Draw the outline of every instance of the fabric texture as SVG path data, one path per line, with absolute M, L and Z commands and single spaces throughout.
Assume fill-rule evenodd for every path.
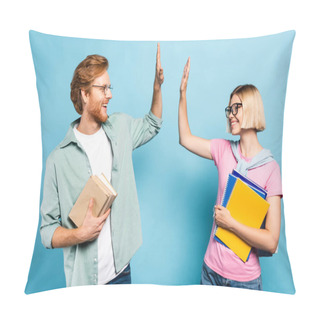
M 230 279 L 225 278 L 220 275 L 212 270 L 204 263 L 202 268 L 201 279 L 201 284 L 204 285 L 208 285 L 223 286 L 227 287 L 240 288 L 254 290 L 262 290 L 262 282 L 261 275 L 256 279 L 254 279 L 250 281 L 240 282 Z
M 164 126 L 154 140 L 131 153 L 139 201 L 143 238 L 143 244 L 131 260 L 133 284 L 184 285 L 199 284 L 201 269 L 212 226 L 212 208 L 218 195 L 219 199 L 218 172 L 211 162 L 195 156 L 180 146 L 177 127 L 177 112 L 181 77 L 187 57 L 191 57 L 191 67 L 188 85 L 188 115 L 192 132 L 201 137 L 217 137 L 226 139 L 230 136 L 225 132 L 226 122 L 224 109 L 228 103 L 229 95 L 237 85 L 250 83 L 257 87 L 262 96 L 266 120 L 266 130 L 259 133 L 259 140 L 265 148 L 271 150 L 277 163 L 282 167 L 282 139 L 284 112 L 288 74 L 295 31 L 289 31 L 271 35 L 252 38 L 194 41 L 160 41 L 161 51 L 161 64 L 164 69 L 165 80 L 162 89 Z M 109 113 L 121 112 L 140 119 L 149 109 L 152 99 L 152 86 L 154 78 L 157 41 L 123 41 L 77 38 L 50 35 L 30 30 L 30 40 L 41 114 L 42 164 L 41 188 L 38 201 L 42 203 L 44 174 L 48 156 L 63 138 L 70 124 L 77 116 L 70 98 L 70 84 L 75 67 L 89 54 L 98 54 L 105 56 L 109 62 L 108 72 L 113 90 L 113 96 L 108 106 Z M 62 249 L 47 250 L 42 244 L 38 227 L 25 293 L 30 293 L 66 287 L 64 272 Z M 286 243 L 285 216 L 282 202 L 281 225 L 279 252 L 271 257 L 260 258 L 261 274 L 264 291 L 291 293 L 295 291 Z M 30 216 L 40 215 L 39 212 L 27 212 Z
M 214 239 L 213 234 L 215 228 L 215 224 L 213 224 L 212 230 L 208 246 L 204 260 L 207 265 L 213 270 L 222 276 L 229 279 L 237 281 L 250 281 L 259 277 L 261 273 L 260 265 L 256 250 L 253 249 L 246 264 L 228 248 Z M 218 195 L 216 204 L 221 204 L 224 190 L 227 182 L 228 175 L 237 165 L 237 161 L 234 156 L 231 147 L 231 142 L 223 139 L 213 139 L 211 142 L 211 152 L 213 160 L 217 167 L 219 175 Z M 268 191 L 268 197 L 277 195 L 282 196 L 282 190 L 280 168 L 276 161 L 272 160 L 262 166 L 257 167 L 249 170 L 247 176 Z M 252 159 L 243 157 L 238 143 L 238 153 L 242 161 L 249 163 Z
M 264 149 L 260 151 L 257 155 L 248 161 L 247 161 L 240 157 L 239 150 L 240 141 L 239 140 L 237 141 L 230 141 L 230 143 L 233 154 L 237 161 L 237 165 L 236 170 L 242 174 L 246 176 L 248 171 L 249 170 L 263 165 L 269 162 L 274 160 L 273 156 L 270 150 Z
M 88 157 L 91 170 L 93 175 L 100 175 L 102 172 L 112 185 L 111 179 L 112 165 L 112 152 L 111 145 L 102 127 L 94 134 L 89 135 L 82 133 L 74 125 L 73 131 L 77 139 Z M 114 255 L 112 245 L 111 232 L 110 215 L 109 215 L 98 237 L 98 284 L 104 284 L 116 277 L 116 273 L 114 263 Z
M 142 243 L 139 208 L 132 162 L 132 151 L 149 140 L 159 132 L 162 120 L 157 118 L 151 112 L 142 119 L 134 119 L 124 114 L 112 114 L 102 126 L 111 143 L 113 152 L 113 161 L 111 178 L 113 186 L 118 193 L 117 197 L 112 206 L 111 219 L 112 241 L 116 273 L 120 272 L 129 261 Z M 65 138 L 48 157 L 44 182 L 44 194 L 41 209 L 42 221 L 40 231 L 44 247 L 52 248 L 51 242 L 53 234 L 58 226 L 69 228 L 75 228 L 68 216 L 72 207 L 87 181 L 92 174 L 92 170 L 87 156 L 76 139 L 72 128 L 80 120 L 76 120 L 71 126 Z M 98 278 L 98 240 L 64 248 L 64 267 L 67 286 L 97 284 Z M 125 180 L 120 178 L 125 176 Z
M 113 279 L 107 283 L 106 284 L 106 285 L 110 285 L 127 284 L 131 284 L 131 271 L 130 264 L 128 264 L 120 274 L 119 274 Z

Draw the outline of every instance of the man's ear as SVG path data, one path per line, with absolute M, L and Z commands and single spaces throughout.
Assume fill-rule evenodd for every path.
M 81 89 L 80 88 L 81 96 L 83 104 L 87 104 L 89 93 L 88 94 L 85 90 Z

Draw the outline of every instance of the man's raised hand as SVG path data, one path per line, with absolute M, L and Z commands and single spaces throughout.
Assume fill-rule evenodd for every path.
M 162 84 L 163 84 L 164 80 L 163 68 L 161 67 L 160 54 L 160 45 L 158 42 L 157 47 L 156 64 L 156 71 L 154 85 L 154 89 L 160 89 Z

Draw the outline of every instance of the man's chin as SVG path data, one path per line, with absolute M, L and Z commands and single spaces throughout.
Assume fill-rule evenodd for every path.
M 102 118 L 103 121 L 101 122 L 106 122 L 108 118 L 107 110 L 105 107 L 105 112 L 103 113 L 101 118 Z
M 100 114 L 96 116 L 95 119 L 97 122 L 103 123 L 107 121 L 108 117 L 108 115 L 106 114 Z

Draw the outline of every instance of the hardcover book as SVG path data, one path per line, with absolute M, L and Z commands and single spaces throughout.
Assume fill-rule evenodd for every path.
M 94 199 L 94 203 L 92 212 L 93 216 L 98 217 L 106 212 L 111 206 L 117 195 L 117 193 L 104 175 L 105 174 L 98 175 L 92 175 L 88 180 L 86 184 L 69 214 L 69 217 L 77 227 L 80 227 L 83 223 L 87 212 L 90 199 L 92 198 Z

